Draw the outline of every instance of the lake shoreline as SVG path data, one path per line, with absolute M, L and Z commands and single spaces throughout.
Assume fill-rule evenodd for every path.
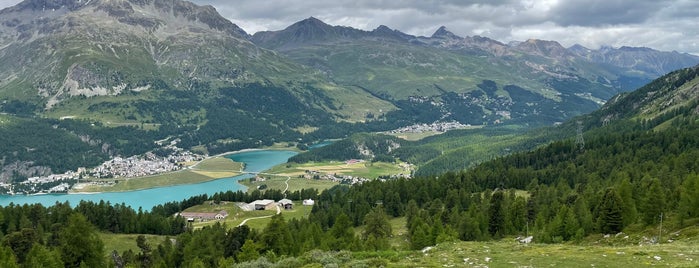
M 228 156 L 243 153 L 261 151 L 268 151 L 272 150 L 279 151 L 292 151 L 282 148 L 276 149 L 247 148 L 239 150 L 226 152 L 210 156 L 208 156 L 192 165 L 176 171 L 146 176 L 120 179 L 114 179 L 120 182 L 127 182 L 131 180 L 142 180 L 159 176 L 174 175 L 189 171 L 199 174 L 204 173 L 209 173 L 209 175 L 203 175 L 209 177 L 196 180 L 172 183 L 133 189 L 121 190 L 115 190 L 113 191 L 100 189 L 95 191 L 87 190 L 81 190 L 85 187 L 93 186 L 93 184 L 87 183 L 78 189 L 72 189 L 65 194 L 83 194 L 106 193 L 115 193 L 135 191 L 181 185 L 204 183 L 215 180 L 230 178 L 238 176 L 245 175 L 246 162 L 238 162 L 231 159 L 233 162 L 241 164 L 241 169 L 237 171 L 233 170 L 227 171 L 208 170 L 204 169 L 194 171 L 194 167 L 205 161 L 220 157 L 230 159 L 227 155 Z M 212 172 L 227 172 L 234 173 L 218 176 L 210 176 Z M 241 187 L 244 187 L 246 191 L 248 187 L 239 183 Z M 103 186 L 107 188 L 111 186 Z
M 115 204 L 123 203 L 134 208 L 141 207 L 147 211 L 154 206 L 174 201 L 180 201 L 189 197 L 204 194 L 212 195 L 219 192 L 232 191 L 247 191 L 247 186 L 242 185 L 238 181 L 253 175 L 244 174 L 238 176 L 222 178 L 199 183 L 174 185 L 161 187 L 119 192 L 79 192 L 28 196 L 24 195 L 0 195 L 0 206 L 12 204 L 18 205 L 39 203 L 49 207 L 57 202 L 63 203 L 67 201 L 73 206 L 79 204 L 81 200 L 96 202 L 101 200 Z M 297 152 L 285 150 L 249 149 L 242 152 L 235 152 L 233 161 L 246 163 L 246 171 L 257 172 L 269 169 L 277 165 L 284 163 L 292 156 L 297 154 Z M 226 156 L 232 153 L 220 154 Z

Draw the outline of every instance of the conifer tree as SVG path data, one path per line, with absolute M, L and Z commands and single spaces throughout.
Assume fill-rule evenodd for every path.
M 605 192 L 598 209 L 598 221 L 599 231 L 604 234 L 619 233 L 623 228 L 623 213 L 622 200 L 614 188 L 608 188 Z
M 336 220 L 335 224 L 331 228 L 329 233 L 331 242 L 329 244 L 331 250 L 337 250 L 350 249 L 355 242 L 355 237 L 349 217 L 345 214 L 341 213 Z
M 262 234 L 262 240 L 265 249 L 273 252 L 278 255 L 286 255 L 291 253 L 293 245 L 293 242 L 291 238 L 289 229 L 286 222 L 280 214 L 276 214 L 278 215 L 273 216 Z
M 75 213 L 68 217 L 67 225 L 63 229 L 60 234 L 60 245 L 59 247 L 65 267 L 79 267 L 82 265 L 89 267 L 103 267 L 105 263 L 104 256 L 104 247 L 102 241 L 94 228 L 81 213 Z
M 431 228 L 420 219 L 417 219 L 417 223 L 415 224 L 414 231 L 411 233 L 410 238 L 411 244 L 411 248 L 417 250 L 422 249 L 428 246 L 434 245 L 434 240 L 433 240 L 430 232 Z
M 0 267 L 7 268 L 17 268 L 19 267 L 16 261 L 16 258 L 10 248 L 4 246 L 0 246 Z
M 680 202 L 679 200 L 678 210 L 681 222 L 688 218 L 695 217 L 699 216 L 699 175 L 690 175 L 683 183 L 680 189 Z
M 388 239 L 392 233 L 392 229 L 387 216 L 382 206 L 379 205 L 366 215 L 364 219 L 364 230 L 362 234 L 362 239 L 372 243 L 367 243 L 368 249 L 380 250 L 389 248 Z
M 258 259 L 260 256 L 259 250 L 259 246 L 253 240 L 249 239 L 247 239 L 241 248 L 241 251 L 237 253 L 236 258 L 238 262 L 243 262 L 252 261 Z
M 658 222 L 660 214 L 664 211 L 666 202 L 662 187 L 660 181 L 656 178 L 651 180 L 646 193 L 645 198 L 643 201 L 643 211 L 642 211 L 644 223 L 648 225 Z
M 618 192 L 620 196 L 623 203 L 624 211 L 623 215 L 624 225 L 626 226 L 635 222 L 637 218 L 637 210 L 635 204 L 636 203 L 633 198 L 632 191 L 632 187 L 628 177 L 628 175 L 624 174 L 623 178 L 619 184 L 618 188 Z
M 59 268 L 63 267 L 63 263 L 60 258 L 60 254 L 58 252 L 50 250 L 39 244 L 34 244 L 34 245 L 29 252 L 23 265 L 24 268 Z
M 490 199 L 490 205 L 488 209 L 489 219 L 489 225 L 488 230 L 492 236 L 496 236 L 495 237 L 504 235 L 505 219 L 505 212 L 503 206 L 504 200 L 504 196 L 503 192 L 498 190 L 493 193 Z

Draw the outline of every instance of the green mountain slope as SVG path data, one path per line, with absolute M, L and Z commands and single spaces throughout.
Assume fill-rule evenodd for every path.
M 181 1 L 78 1 L 28 0 L 0 12 L 0 61 L 7 63 L 0 66 L 0 98 L 29 102 L 49 110 L 51 115 L 127 122 L 153 120 L 153 116 L 129 120 L 110 109 L 90 110 L 88 105 L 101 102 L 129 103 L 135 100 L 156 101 L 168 101 L 169 91 L 179 91 L 175 95 L 197 96 L 204 102 L 219 94 L 216 89 L 241 87 L 250 84 L 281 87 L 290 92 L 289 96 L 306 104 L 309 109 L 319 109 L 335 116 L 350 117 L 354 113 L 337 107 L 371 110 L 375 107 L 391 110 L 393 105 L 374 99 L 362 91 L 340 88 L 326 81 L 312 70 L 301 66 L 249 42 L 245 32 L 221 16 L 210 6 L 204 7 Z M 198 118 L 199 110 L 178 110 L 174 108 L 162 112 L 177 113 L 181 124 Z M 324 102 L 307 99 L 310 95 L 328 99 Z M 88 111 L 77 115 L 77 110 Z
M 0 111 L 12 118 L 19 116 L 27 125 L 36 124 L 37 135 L 53 136 L 56 131 L 54 143 L 60 145 L 72 144 L 76 154 L 90 155 L 96 144 L 110 146 L 115 150 L 99 150 L 93 161 L 63 161 L 58 154 L 52 158 L 50 150 L 40 151 L 47 156 L 40 162 L 36 154 L 15 154 L 11 157 L 2 157 L 17 151 L 13 146 L 23 146 L 30 149 L 43 145 L 29 138 L 15 144 L 12 136 L 2 140 L 2 145 L 13 147 L 2 152 L 0 167 L 7 176 L 1 176 L 0 180 L 12 179 L 11 165 L 42 170 L 34 176 L 94 165 L 94 161 L 114 156 L 141 153 L 155 147 L 154 140 L 169 137 L 180 141 L 179 146 L 189 149 L 195 147 L 214 153 L 261 146 L 279 141 L 296 141 L 303 136 L 301 132 L 342 121 L 356 122 L 365 120 L 366 113 L 378 114 L 396 109 L 394 105 L 355 87 L 339 86 L 329 81 L 313 69 L 300 65 L 272 51 L 261 48 L 250 42 L 247 33 L 219 15 L 213 7 L 196 5 L 186 1 L 142 0 L 27 0 L 0 12 Z M 23 133 L 15 124 L 8 127 L 8 133 Z M 66 125 L 59 131 L 48 127 L 58 124 L 53 118 Z M 138 141 L 138 150 L 123 149 L 134 141 Z M 74 145 L 75 137 L 92 137 L 81 141 L 85 144 Z M 142 143 L 141 138 L 151 139 Z
M 418 165 L 417 176 L 437 175 L 445 172 L 463 170 L 485 161 L 516 152 L 526 151 L 557 140 L 576 138 L 577 122 L 581 122 L 582 130 L 603 136 L 605 132 L 625 131 L 626 128 L 634 128 L 663 130 L 682 123 L 697 114 L 699 79 L 698 66 L 672 72 L 644 86 L 633 92 L 621 94 L 595 112 L 577 118 L 554 127 L 545 127 L 532 130 L 504 127 L 464 130 L 455 130 L 439 135 L 430 137 L 417 141 L 399 141 L 400 147 L 389 151 L 385 149 L 379 152 Z M 339 153 L 338 146 L 318 149 L 296 156 L 293 161 L 303 161 L 325 159 L 348 159 Z M 363 141 L 354 137 L 338 142 L 348 148 L 359 148 Z M 387 141 L 396 138 L 377 135 L 371 139 L 383 139 Z
M 660 52 L 649 49 L 639 52 L 624 48 L 603 54 L 577 46 L 568 50 L 554 41 L 534 40 L 508 45 L 483 37 L 459 37 L 442 27 L 430 37 L 416 37 L 382 26 L 372 31 L 364 31 L 342 26 L 330 26 L 315 18 L 310 18 L 294 24 L 281 31 L 259 32 L 253 35 L 252 41 L 261 46 L 275 50 L 302 64 L 315 68 L 341 84 L 358 86 L 375 95 L 403 107 L 409 105 L 401 102 L 429 102 L 438 108 L 444 119 L 479 125 L 506 122 L 522 125 L 552 123 L 595 110 L 608 99 L 620 92 L 632 90 L 668 71 L 699 63 L 699 57 L 686 54 Z M 638 64 L 632 65 L 617 58 L 638 60 Z M 675 66 L 664 62 L 676 62 Z

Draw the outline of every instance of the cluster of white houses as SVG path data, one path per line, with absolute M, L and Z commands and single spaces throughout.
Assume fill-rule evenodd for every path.
M 279 207 L 285 210 L 293 210 L 293 202 L 288 199 L 282 199 L 278 202 L 268 199 L 263 199 L 261 200 L 257 200 L 250 203 L 238 203 L 238 206 L 245 211 L 264 210 L 275 210 Z M 189 222 L 199 221 L 222 220 L 228 217 L 228 212 L 224 210 L 217 212 L 185 212 L 177 213 L 176 216 L 180 216 L 184 218 Z M 316 203 L 311 199 L 302 200 L 302 205 L 307 206 L 312 206 Z

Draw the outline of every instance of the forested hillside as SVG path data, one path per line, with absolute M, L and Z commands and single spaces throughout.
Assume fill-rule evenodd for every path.
M 336 186 L 317 195 L 312 191 L 291 192 L 287 197 L 295 199 L 317 198 L 309 218 L 291 219 L 275 216 L 260 233 L 245 226 L 233 228 L 217 224 L 198 230 L 186 229 L 183 219 L 170 217 L 174 213 L 207 200 L 224 201 L 249 201 L 260 198 L 280 199 L 284 194 L 276 191 L 245 193 L 222 193 L 209 197 L 205 195 L 155 207 L 148 213 L 117 205 L 81 203 L 73 210 L 65 203 L 46 208 L 40 205 L 8 206 L 0 210 L 0 231 L 5 234 L 0 251 L 4 267 L 40 263 L 54 267 L 100 266 L 107 263 L 151 267 L 226 267 L 237 265 L 255 265 L 249 262 L 262 257 L 281 266 L 299 264 L 304 260 L 294 256 L 311 254 L 326 256 L 323 251 L 389 252 L 393 249 L 388 239 L 394 234 L 389 219 L 397 217 L 405 220 L 409 247 L 419 249 L 442 242 L 457 240 L 474 241 L 495 240 L 510 236 L 533 235 L 533 241 L 539 243 L 556 243 L 566 241 L 580 241 L 593 234 L 615 234 L 621 232 L 639 232 L 665 221 L 665 228 L 675 230 L 695 225 L 699 216 L 699 121 L 694 101 L 686 105 L 665 111 L 653 118 L 637 119 L 641 113 L 630 113 L 602 127 L 588 125 L 598 121 L 600 114 L 593 114 L 579 120 L 588 124 L 583 143 L 576 139 L 561 140 L 533 151 L 518 153 L 483 163 L 471 169 L 434 176 L 371 182 L 353 186 Z M 100 242 L 95 239 L 93 225 L 100 230 L 122 233 L 174 234 L 175 243 L 167 239 L 156 247 L 138 239 L 139 252 L 115 252 L 105 259 Z M 667 89 L 659 97 L 676 94 L 696 80 L 696 72 L 683 70 L 664 77 L 669 83 L 650 84 L 645 90 Z M 650 236 L 646 242 L 666 242 Z M 83 231 L 81 236 L 76 235 L 78 229 Z M 80 251 L 76 245 L 86 245 Z

